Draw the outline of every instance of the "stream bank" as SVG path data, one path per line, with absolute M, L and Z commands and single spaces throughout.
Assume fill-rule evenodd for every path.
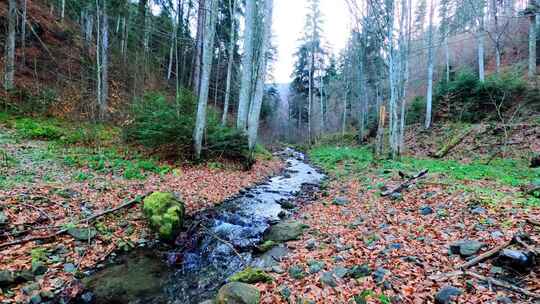
M 288 164 L 282 174 L 271 178 L 266 182 L 257 186 L 243 190 L 240 194 L 224 202 L 215 208 L 196 214 L 186 225 L 187 230 L 178 237 L 173 248 L 165 251 L 158 249 L 139 249 L 120 258 L 115 265 L 107 267 L 84 279 L 84 284 L 88 291 L 79 299 L 83 302 L 104 303 L 198 303 L 214 298 L 218 290 L 231 275 L 250 266 L 270 270 L 277 265 L 280 258 L 287 254 L 287 247 L 278 245 L 263 253 L 258 252 L 257 248 L 264 240 L 273 239 L 277 241 L 296 238 L 303 228 L 298 222 L 283 220 L 290 217 L 301 202 L 309 200 L 318 189 L 325 176 L 306 162 L 304 154 L 288 149 L 278 154 Z

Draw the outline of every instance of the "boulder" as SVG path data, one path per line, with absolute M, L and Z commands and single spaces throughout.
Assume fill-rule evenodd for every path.
M 320 278 L 320 281 L 322 284 L 323 285 L 331 287 L 337 287 L 337 282 L 332 272 L 326 272 L 322 274 Z
M 450 245 L 450 250 L 452 254 L 459 254 L 463 257 L 469 257 L 478 253 L 479 250 L 485 246 L 485 244 L 481 242 L 474 240 L 462 240 L 457 242 Z
M 264 237 L 264 241 L 285 242 L 299 239 L 303 232 L 305 225 L 300 222 L 290 220 L 292 221 L 287 221 L 281 222 L 271 227 L 267 232 Z
M 290 267 L 288 271 L 290 277 L 294 279 L 303 279 L 306 275 L 306 271 L 305 273 L 304 267 L 297 265 L 293 265 L 295 266 Z
M 536 263 L 534 254 L 527 252 L 518 250 L 506 249 L 502 249 L 499 253 L 495 262 L 496 265 L 499 265 L 511 270 L 523 273 L 527 273 L 534 267 Z
M 357 279 L 368 276 L 371 274 L 371 270 L 369 266 L 366 264 L 362 265 L 356 265 L 352 267 L 349 271 L 348 276 L 350 276 L 352 278 Z
M 155 192 L 144 199 L 143 206 L 143 211 L 149 221 L 152 228 L 159 233 L 160 238 L 167 240 L 172 240 L 176 237 L 183 225 L 185 212 L 184 204 L 172 193 L 159 192 Z
M 14 283 L 15 281 L 15 277 L 14 273 L 8 270 L 0 270 L 0 287 L 7 286 Z
M 237 282 L 232 282 L 223 286 L 219 291 L 216 300 L 216 304 L 258 304 L 260 299 L 260 294 L 259 290 L 255 287 L 251 285 L 245 283 Z
M 309 261 L 308 262 L 308 271 L 310 274 L 314 274 L 320 272 L 325 267 L 325 263 L 323 261 L 311 260 Z
M 455 300 L 458 296 L 462 294 L 461 290 L 455 287 L 451 286 L 445 286 L 439 290 L 435 296 L 435 303 L 438 304 L 448 304 Z
M 267 274 L 267 273 L 260 269 L 248 267 L 242 271 L 238 272 L 230 277 L 229 276 L 228 282 L 239 282 L 251 284 L 259 283 L 260 282 L 269 283 L 273 281 L 273 277 Z

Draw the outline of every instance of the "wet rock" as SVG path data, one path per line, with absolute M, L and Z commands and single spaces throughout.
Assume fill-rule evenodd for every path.
M 458 296 L 462 294 L 461 290 L 455 287 L 451 286 L 445 286 L 439 290 L 435 296 L 435 303 L 438 304 L 448 304 L 455 300 Z
M 269 240 L 267 241 L 266 241 L 260 245 L 256 247 L 257 251 L 263 253 L 268 251 L 274 247 L 277 246 L 277 243 L 273 241 Z
M 308 262 L 308 271 L 310 274 L 314 274 L 320 272 L 325 267 L 325 263 L 321 261 L 311 260 L 309 261 Z
M 459 254 L 463 257 L 469 257 L 476 254 L 479 250 L 485 246 L 485 244 L 481 242 L 474 240 L 463 240 L 457 242 L 450 245 L 450 250 L 452 254 Z
M 237 282 L 231 282 L 221 287 L 218 293 L 216 300 L 216 304 L 258 304 L 260 299 L 260 294 L 259 290 L 255 287 L 251 285 L 245 283 Z
M 434 210 L 429 206 L 421 206 L 419 210 L 421 215 L 426 216 L 430 214 L 433 214 L 434 212 Z
M 296 206 L 292 201 L 288 200 L 282 200 L 284 201 L 280 201 L 279 204 L 280 204 L 282 208 L 287 209 L 292 209 L 296 208 Z
M 372 276 L 375 282 L 375 283 L 380 284 L 384 282 L 385 278 L 389 273 L 389 271 L 381 267 L 379 267 L 376 271 L 372 273 Z
M 332 203 L 334 205 L 340 206 L 344 206 L 348 205 L 350 201 L 347 198 L 343 197 L 335 197 Z
M 309 239 L 306 243 L 306 244 L 305 248 L 311 251 L 316 249 L 317 248 L 317 244 L 316 240 L 312 239 Z
M 261 256 L 260 256 L 258 260 L 255 264 L 254 266 L 259 267 L 264 269 L 273 267 L 274 266 L 279 265 L 279 261 L 283 258 L 288 255 L 289 251 L 286 247 L 282 246 L 275 246 Z
M 390 199 L 395 201 L 402 200 L 403 197 L 401 193 L 397 192 L 394 192 L 389 195 Z
M 153 252 L 148 253 L 136 251 L 130 254 L 122 264 L 111 266 L 90 276 L 83 279 L 82 283 L 87 290 L 93 293 L 93 300 L 97 303 L 132 303 L 136 300 L 146 303 L 148 299 L 158 299 L 162 294 L 162 287 L 166 279 L 166 275 L 167 267 L 162 262 L 159 257 L 155 257 Z
M 303 279 L 306 275 L 306 273 L 303 267 L 298 265 L 293 265 L 295 266 L 290 267 L 288 271 L 290 277 L 294 279 Z
M 91 292 L 86 292 L 81 295 L 81 299 L 83 302 L 84 303 L 91 303 L 93 301 L 94 297 L 93 293 Z
M 336 266 L 332 272 L 337 278 L 343 278 L 347 276 L 350 270 L 342 266 L 337 266 L 337 268 Z
M 289 302 L 290 298 L 290 297 L 292 293 L 289 287 L 285 286 L 286 285 L 281 285 L 278 289 L 281 296 L 285 301 Z
M 285 221 L 277 224 L 271 227 L 264 237 L 265 241 L 270 240 L 276 242 L 284 242 L 293 240 L 297 240 L 303 233 L 305 225 L 300 222 L 296 221 Z
M 332 272 L 326 272 L 322 274 L 320 278 L 320 282 L 324 285 L 331 287 L 337 287 L 337 282 Z
M 7 286 L 14 283 L 15 281 L 15 277 L 14 273 L 8 270 L 0 270 L 0 287 Z
M 503 249 L 499 254 L 495 262 L 496 265 L 500 266 L 516 271 L 524 273 L 528 273 L 536 263 L 534 254 L 528 252 L 517 250 L 507 249 Z
M 238 272 L 230 277 L 229 276 L 228 282 L 239 282 L 251 284 L 259 283 L 260 282 L 269 283 L 273 281 L 273 277 L 267 274 L 267 273 L 260 269 L 248 267 L 242 271 Z
M 471 211 L 472 214 L 480 215 L 488 213 L 487 212 L 487 210 L 485 208 L 481 207 L 475 207 L 477 208 L 473 208 Z
M 96 229 L 92 228 L 81 228 L 73 227 L 68 230 L 67 233 L 73 237 L 75 239 L 79 241 L 89 241 L 94 238 L 97 234 L 97 233 Z
M 511 299 L 508 297 L 502 296 L 500 296 L 496 298 L 496 303 L 508 304 L 512 304 L 513 303 L 512 299 Z
M 285 271 L 281 266 L 277 265 L 272 267 L 271 266 L 271 271 L 278 274 L 282 274 L 286 272 Z
M 76 270 L 76 266 L 74 264 L 70 263 L 68 263 L 64 264 L 64 268 L 63 266 L 65 272 L 71 273 L 75 271 Z
M 362 265 L 356 265 L 351 268 L 348 273 L 348 276 L 352 278 L 357 279 L 365 277 L 370 275 L 371 274 L 371 270 L 369 266 L 366 264 Z
M 152 228 L 159 233 L 160 238 L 167 240 L 173 240 L 178 234 L 183 225 L 185 212 L 184 204 L 172 193 L 155 192 L 144 199 L 143 208 L 143 212 L 148 219 Z
M 38 304 L 42 302 L 42 298 L 41 298 L 40 294 L 35 294 L 30 297 L 30 301 L 28 301 L 32 304 Z

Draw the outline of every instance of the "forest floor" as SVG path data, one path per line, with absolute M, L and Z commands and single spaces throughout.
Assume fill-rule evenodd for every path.
M 84 219 L 154 191 L 172 191 L 178 193 L 185 203 L 188 215 L 210 207 L 234 195 L 244 188 L 259 182 L 281 170 L 283 166 L 282 162 L 268 157 L 260 159 L 250 171 L 246 172 L 233 163 L 214 162 L 203 165 L 178 165 L 159 162 L 142 154 L 135 149 L 123 147 L 116 142 L 119 137 L 118 129 L 102 126 L 73 124 L 47 119 L 16 118 L 0 112 L 0 303 L 20 302 L 25 303 L 31 297 L 45 301 L 59 292 L 77 294 L 80 285 L 70 284 L 86 270 L 91 269 L 119 251 L 143 245 L 155 239 L 147 226 L 138 204 L 99 218 L 89 226 Z M 62 230 L 66 232 L 45 240 L 38 240 L 10 246 L 3 246 L 10 242 L 30 238 L 48 236 Z
M 537 303 L 540 298 L 535 299 L 499 286 L 494 281 L 486 282 L 481 276 L 499 280 L 540 296 L 540 267 L 529 268 L 528 260 L 517 266 L 516 261 L 494 256 L 466 269 L 472 274 L 456 273 L 460 265 L 498 246 L 504 246 L 518 234 L 528 242 L 529 249 L 518 243 L 505 247 L 509 255 L 540 249 L 540 227 L 527 223 L 527 219 L 540 220 L 540 193 L 526 193 L 523 187 L 535 183 L 540 184 L 540 168 L 529 168 L 531 152 L 540 152 L 539 125 L 517 129 L 511 134 L 524 142 L 506 155 L 491 156 L 499 141 L 479 129 L 478 136 L 472 134 L 445 159 L 435 159 L 427 156 L 437 145 L 444 144 L 456 129 L 440 126 L 430 134 L 417 134 L 417 140 L 409 145 L 411 154 L 398 161 L 374 160 L 369 149 L 332 144 L 313 148 L 309 154 L 311 160 L 325 170 L 330 177 L 320 200 L 302 207 L 296 217 L 310 227 L 300 240 L 287 243 L 291 253 L 281 263 L 273 283 L 258 283 L 263 303 L 393 303 L 455 303 Z M 426 169 L 428 173 L 402 192 L 383 197 L 382 193 L 403 183 L 410 177 Z M 471 250 L 462 254 L 450 249 L 452 245 L 464 240 L 469 242 L 456 249 Z M 472 148 L 477 145 L 488 147 L 483 152 Z M 521 265 L 527 270 L 517 271 Z

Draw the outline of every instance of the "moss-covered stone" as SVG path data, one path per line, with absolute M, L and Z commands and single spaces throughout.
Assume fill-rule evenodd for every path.
M 296 221 L 284 221 L 286 222 L 281 222 L 271 227 L 265 235 L 264 240 L 267 241 L 281 242 L 285 242 L 293 240 L 297 240 L 302 235 L 304 230 L 306 226 L 300 222 Z
M 162 239 L 168 240 L 172 240 L 178 233 L 183 224 L 185 211 L 184 204 L 175 197 L 172 193 L 155 192 L 144 199 L 143 209 L 144 213 L 150 222 L 150 226 L 157 231 Z
M 258 304 L 260 300 L 260 294 L 259 290 L 255 287 L 251 285 L 245 283 L 237 282 L 232 282 L 223 286 L 219 291 L 215 302 L 218 304 Z
M 269 240 L 268 240 L 257 246 L 256 250 L 262 253 L 263 253 L 268 251 L 277 245 L 279 244 L 273 241 Z
M 241 282 L 251 284 L 259 283 L 260 282 L 269 283 L 273 281 L 273 277 L 267 274 L 267 273 L 260 269 L 248 267 L 248 268 L 229 277 L 229 282 Z

